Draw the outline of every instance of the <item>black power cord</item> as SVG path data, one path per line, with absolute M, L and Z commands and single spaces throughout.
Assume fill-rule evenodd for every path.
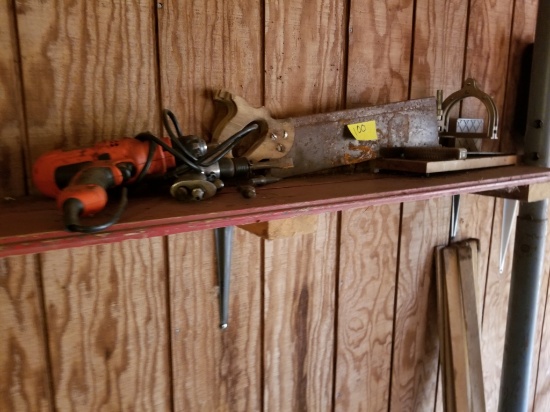
M 230 137 L 217 147 L 198 158 L 189 151 L 182 142 L 187 138 L 182 135 L 179 124 L 174 114 L 166 108 L 163 112 L 163 122 L 172 144 L 171 146 L 161 139 L 149 132 L 141 133 L 135 136 L 137 140 L 149 142 L 148 156 L 143 168 L 134 183 L 140 182 L 147 174 L 151 166 L 158 145 L 171 154 L 183 164 L 176 169 L 179 174 L 191 169 L 200 172 L 217 162 L 233 149 L 242 139 L 250 133 L 259 129 L 259 124 L 254 121 Z M 119 220 L 127 204 L 127 189 L 125 186 L 122 190 L 121 200 L 113 217 L 107 222 L 96 225 L 80 225 L 80 215 L 83 207 L 79 199 L 68 199 L 64 205 L 65 226 L 69 231 L 85 233 L 95 233 L 106 229 Z M 170 125 L 169 120 L 175 129 L 175 133 Z
M 63 207 L 64 224 L 66 229 L 71 232 L 90 233 L 95 233 L 104 230 L 118 222 L 127 204 L 127 188 L 123 186 L 122 190 L 121 199 L 116 211 L 112 218 L 106 222 L 96 225 L 84 225 L 80 224 L 80 214 L 83 207 L 81 201 L 75 198 L 69 198 L 64 202 Z
M 177 168 L 177 173 L 183 173 L 189 170 L 200 172 L 205 168 L 213 165 L 226 155 L 246 136 L 250 133 L 259 130 L 260 126 L 257 122 L 252 122 L 210 151 L 208 151 L 202 156 L 198 158 L 189 151 L 182 142 L 187 138 L 182 133 L 176 117 L 170 110 L 164 108 L 162 120 L 171 142 L 171 146 L 161 139 L 148 132 L 142 133 L 135 137 L 142 141 L 150 141 L 150 150 L 147 162 L 143 169 L 148 171 L 156 146 L 160 146 L 172 155 L 183 164 Z M 142 172 L 138 178 L 139 181 L 146 173 Z

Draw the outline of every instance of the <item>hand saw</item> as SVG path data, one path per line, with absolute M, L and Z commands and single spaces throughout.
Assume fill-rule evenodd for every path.
M 282 119 L 274 119 L 265 107 L 255 108 L 251 106 L 242 98 L 225 91 L 220 91 L 215 94 L 214 101 L 217 107 L 217 117 L 213 131 L 213 144 L 221 144 L 236 132 L 252 122 L 260 123 L 259 131 L 248 136 L 233 150 L 232 156 L 247 158 L 249 162 L 259 168 L 263 162 L 271 168 L 271 175 L 277 177 L 290 177 L 363 162 L 377 157 L 380 149 L 387 147 L 425 147 L 439 145 L 436 98 L 426 98 L 368 107 L 363 107 L 332 112 Z M 368 128 L 372 131 L 365 141 L 363 136 L 354 137 L 354 129 Z

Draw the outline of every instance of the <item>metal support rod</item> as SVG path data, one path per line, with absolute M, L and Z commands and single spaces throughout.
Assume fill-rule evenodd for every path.
M 228 326 L 229 299 L 230 281 L 231 267 L 232 247 L 234 226 L 215 229 L 216 252 L 218 273 L 219 288 L 220 320 L 220 329 L 225 330 Z
M 515 220 L 519 205 L 519 201 L 514 199 L 504 199 L 503 204 L 503 209 L 501 231 L 501 240 L 499 258 L 499 272 L 503 273 L 507 253 L 511 236 L 512 229 L 516 220 Z
M 521 204 L 517 224 L 510 291 L 500 391 L 499 411 L 527 411 L 529 404 L 529 392 L 534 341 L 544 258 L 545 241 L 547 226 L 546 216 L 547 200 L 530 204 Z
M 451 209 L 450 232 L 450 241 L 457 237 L 459 224 L 460 200 L 460 195 L 453 195 L 452 198 Z
M 521 202 L 517 224 L 504 350 L 500 390 L 499 412 L 510 411 L 519 412 L 528 410 L 532 359 L 544 255 L 548 208 L 548 200 L 530 204 Z M 539 0 L 536 33 L 533 55 L 525 144 L 525 162 L 530 165 L 550 167 L 550 32 L 546 26 L 550 20 L 550 0 Z

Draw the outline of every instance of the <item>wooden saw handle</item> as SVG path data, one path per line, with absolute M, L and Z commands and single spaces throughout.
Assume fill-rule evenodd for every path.
M 249 105 L 243 98 L 234 95 L 227 91 L 222 90 L 215 92 L 214 101 L 216 107 L 217 117 L 215 121 L 213 133 L 213 142 L 219 144 L 223 142 L 249 124 L 255 121 L 260 124 L 260 131 L 244 138 L 242 142 L 234 149 L 238 157 L 245 156 L 252 162 L 257 162 L 268 159 L 279 159 L 288 154 L 294 142 L 294 128 L 290 120 L 277 120 L 272 118 L 270 113 L 265 107 L 255 108 Z

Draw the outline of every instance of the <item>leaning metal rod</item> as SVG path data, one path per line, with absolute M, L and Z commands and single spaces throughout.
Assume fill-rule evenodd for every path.
M 225 330 L 228 326 L 229 298 L 229 294 L 231 266 L 233 234 L 234 226 L 219 228 L 214 230 L 215 234 L 217 265 L 218 271 L 220 314 L 220 329 Z
M 499 403 L 499 411 L 527 411 L 529 404 L 529 390 L 538 305 L 543 268 L 548 208 L 548 200 L 531 203 L 521 203 L 517 223 L 504 350 Z M 550 167 L 550 32 L 546 27 L 550 19 L 550 0 L 539 0 L 536 33 L 532 64 L 527 123 L 525 139 L 525 160 L 527 164 L 546 167 Z

